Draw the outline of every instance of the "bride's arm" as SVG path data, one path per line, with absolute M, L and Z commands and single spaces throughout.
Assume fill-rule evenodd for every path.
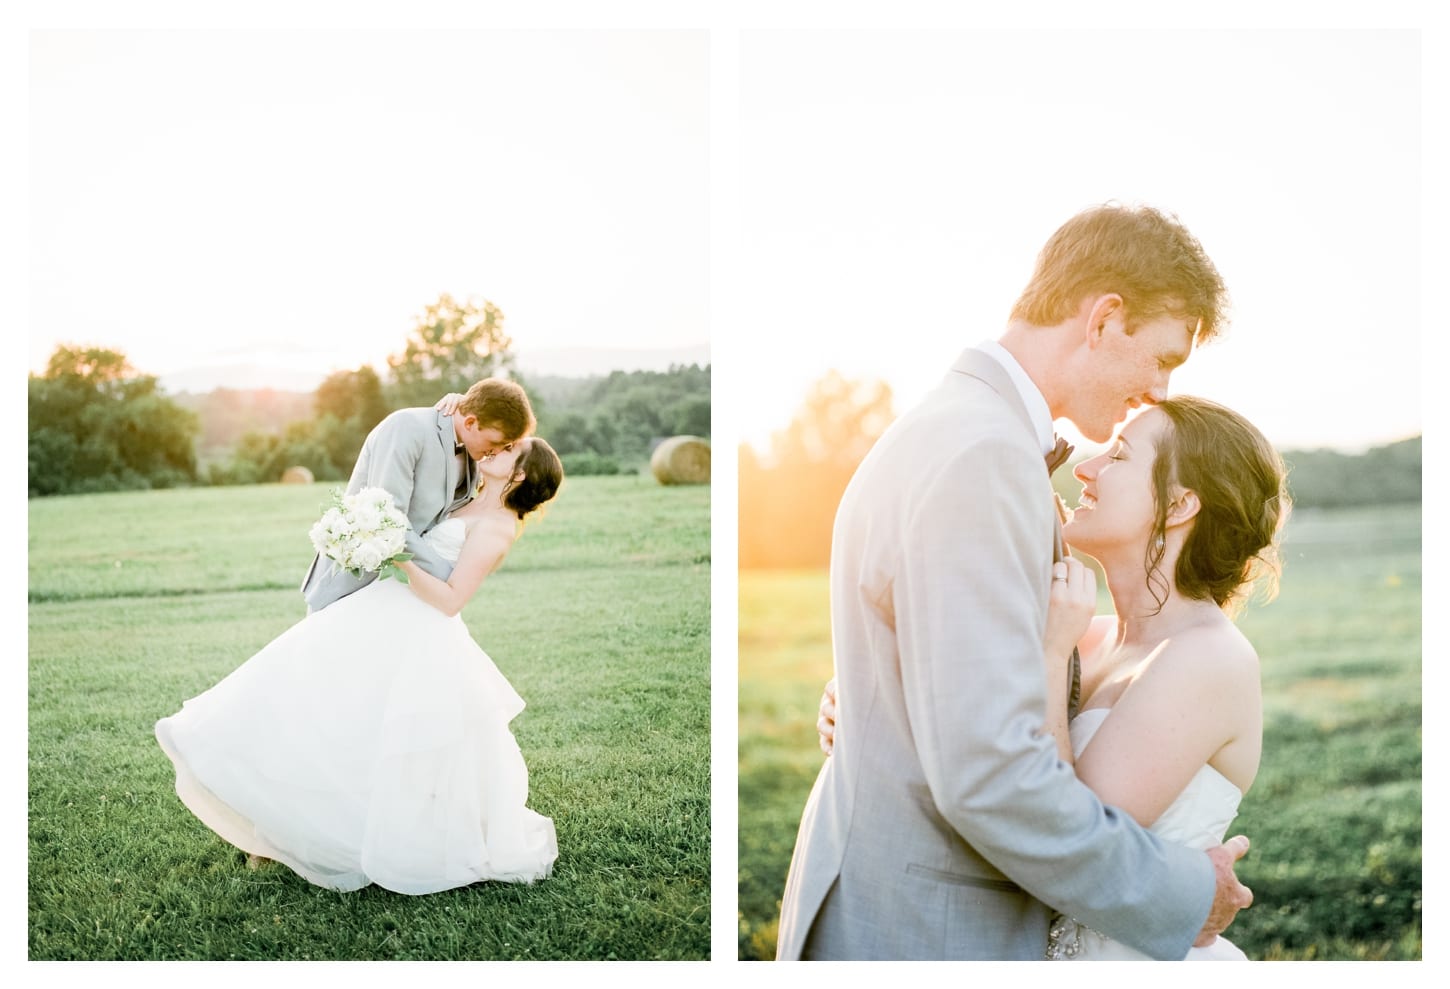
M 818 720 L 817 725 L 820 747 L 827 756 L 833 755 L 835 722 L 836 717 L 837 683 L 834 677 L 825 684 L 818 711 Z
M 1092 624 L 1097 598 L 1095 573 L 1079 560 L 1069 557 L 1054 565 L 1048 613 L 1043 642 L 1047 704 L 1044 731 L 1056 740 L 1059 758 L 1071 765 L 1074 759 L 1068 724 L 1068 704 L 1070 685 L 1071 650 L 1082 642 Z
M 451 617 L 457 615 L 471 598 L 487 575 L 499 565 L 512 543 L 512 535 L 492 526 L 480 523 L 473 526 L 467 537 L 450 577 L 445 581 L 428 574 L 409 560 L 397 564 L 406 573 L 413 592 L 424 601 Z
M 1074 771 L 1106 803 L 1119 807 L 1145 827 L 1156 821 L 1202 767 L 1227 745 L 1241 739 L 1256 745 L 1263 726 L 1258 657 L 1247 641 L 1230 626 L 1218 629 L 1200 629 L 1181 634 L 1164 642 L 1114 704 L 1112 711 L 1077 761 Z

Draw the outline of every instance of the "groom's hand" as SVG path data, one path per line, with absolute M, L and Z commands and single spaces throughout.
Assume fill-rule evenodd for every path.
M 1252 905 L 1253 893 L 1238 880 L 1233 865 L 1249 850 L 1249 839 L 1241 835 L 1229 839 L 1225 844 L 1206 850 L 1214 866 L 1216 886 L 1214 901 L 1200 934 L 1194 942 L 1195 947 L 1207 946 L 1232 922 L 1238 911 Z

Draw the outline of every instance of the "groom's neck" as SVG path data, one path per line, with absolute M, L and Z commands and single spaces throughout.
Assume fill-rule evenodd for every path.
M 1011 354 L 1041 393 L 1054 419 L 1061 417 L 1061 404 L 1065 396 L 1062 370 L 1071 352 L 1071 344 L 1075 331 L 1064 323 L 1054 326 L 1039 326 L 1020 320 L 1012 320 L 997 342 Z

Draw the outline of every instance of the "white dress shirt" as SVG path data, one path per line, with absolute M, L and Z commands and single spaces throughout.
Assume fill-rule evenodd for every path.
M 1048 404 L 1036 385 L 1009 351 L 994 339 L 979 344 L 976 348 L 991 357 L 1003 366 L 1016 388 L 1034 426 L 1044 455 L 1052 451 L 1055 445 L 1053 421 Z

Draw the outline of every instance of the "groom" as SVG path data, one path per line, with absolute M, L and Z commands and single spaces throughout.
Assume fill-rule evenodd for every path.
M 1181 959 L 1197 938 L 1205 942 L 1252 900 L 1232 871 L 1248 842 L 1240 838 L 1206 852 L 1161 843 L 1080 783 L 1045 733 L 1042 637 L 1060 528 L 1044 457 L 1054 446 L 1052 420 L 1066 417 L 1093 441 L 1106 441 L 1131 408 L 1165 398 L 1170 373 L 1218 329 L 1225 301 L 1222 281 L 1198 242 L 1174 219 L 1150 208 L 1101 207 L 1076 215 L 1051 237 L 1001 339 L 964 352 L 940 386 L 889 428 L 860 465 L 839 504 L 831 554 L 832 624 L 841 730 L 806 805 L 783 900 L 778 939 L 779 959 L 1042 959 L 1052 908 L 1156 958 Z
M 421 537 L 472 497 L 477 484 L 477 460 L 511 449 L 513 444 L 533 431 L 536 424 L 529 400 L 518 383 L 490 377 L 473 384 L 451 416 L 432 408 L 410 408 L 394 411 L 375 427 L 364 442 L 346 491 L 350 494 L 369 486 L 388 490 L 410 523 L 404 547 L 421 569 L 446 581 L 453 565 L 436 554 Z M 312 613 L 372 582 L 375 573 L 358 578 L 316 556 L 300 588 Z

